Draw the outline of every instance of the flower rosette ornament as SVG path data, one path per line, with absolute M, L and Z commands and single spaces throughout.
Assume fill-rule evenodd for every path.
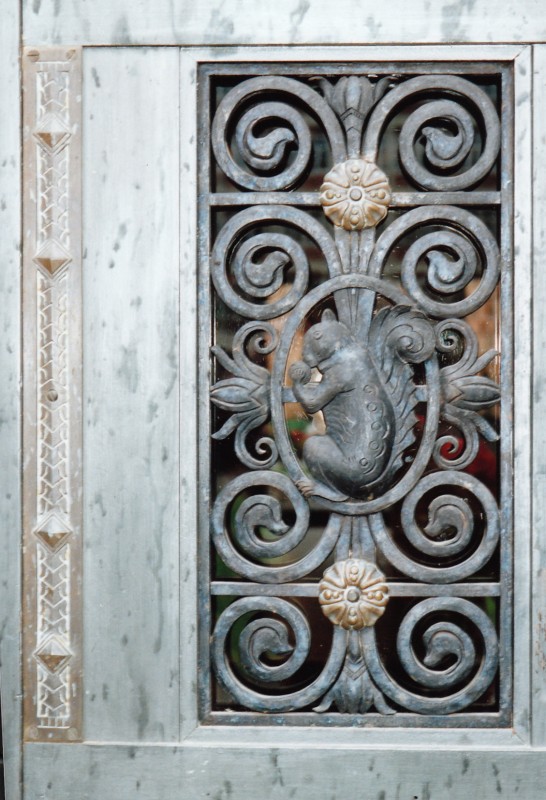
M 384 576 L 374 564 L 358 559 L 351 559 L 338 562 L 326 570 L 319 585 L 319 600 L 323 613 L 334 624 L 349 630 L 357 630 L 373 626 L 383 614 L 387 603 L 389 590 Z
M 320 190 L 320 202 L 326 215 L 334 225 L 349 231 L 356 231 L 377 226 L 386 217 L 391 199 L 391 193 L 387 177 L 373 162 L 362 159 L 351 159 L 333 167 L 326 175 Z

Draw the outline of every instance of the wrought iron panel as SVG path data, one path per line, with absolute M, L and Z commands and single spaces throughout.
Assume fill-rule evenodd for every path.
M 200 65 L 199 104 L 200 401 L 200 711 L 203 722 L 225 724 L 502 727 L 511 725 L 511 574 L 512 570 L 511 441 L 512 78 L 510 68 L 496 64 Z

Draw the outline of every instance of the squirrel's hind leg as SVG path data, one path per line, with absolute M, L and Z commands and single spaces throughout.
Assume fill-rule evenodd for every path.
M 315 495 L 339 501 L 348 499 L 348 495 L 344 494 L 343 479 L 347 474 L 347 462 L 342 452 L 334 440 L 329 435 L 314 435 L 305 442 L 303 453 L 304 459 L 314 481 L 307 479 L 298 482 L 298 486 L 304 495 Z

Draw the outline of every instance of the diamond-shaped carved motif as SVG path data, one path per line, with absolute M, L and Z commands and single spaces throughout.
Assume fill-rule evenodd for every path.
M 72 654 L 56 637 L 52 636 L 34 653 L 36 659 L 51 673 L 59 673 L 66 665 L 70 659 Z
M 56 514 L 52 511 L 45 519 L 35 532 L 35 535 L 52 551 L 56 551 L 72 532 Z
M 47 113 L 42 120 L 34 132 L 34 136 L 42 147 L 49 153 L 54 154 L 60 151 L 67 144 L 71 134 L 70 130 L 59 116 L 53 113 Z
M 71 261 L 71 256 L 63 246 L 56 240 L 51 239 L 47 241 L 39 250 L 33 260 L 52 275 Z

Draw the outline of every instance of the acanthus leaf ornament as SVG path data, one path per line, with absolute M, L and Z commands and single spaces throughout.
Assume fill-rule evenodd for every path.
M 453 353 L 462 344 L 464 349 L 460 357 L 455 363 L 445 367 L 439 372 L 443 397 L 442 418 L 461 432 L 465 440 L 462 446 L 459 438 L 451 433 L 440 437 L 435 445 L 434 457 L 438 466 L 445 469 L 457 468 L 462 469 L 474 461 L 479 449 L 479 433 L 490 443 L 498 440 L 499 434 L 488 420 L 478 412 L 492 407 L 500 402 L 500 389 L 497 383 L 490 378 L 478 374 L 483 370 L 499 355 L 497 351 L 492 349 L 478 356 L 478 341 L 476 335 L 470 326 L 462 320 L 449 319 L 437 325 L 436 333 L 438 351 L 445 353 Z
M 367 712 L 374 706 L 381 715 L 392 715 L 396 713 L 394 709 L 388 705 L 382 692 L 377 688 L 370 675 L 366 664 L 365 647 L 362 636 L 356 630 L 350 632 L 346 657 L 340 675 L 324 697 L 319 705 L 314 708 L 314 712 L 325 713 L 334 704 L 337 711 L 341 713 L 356 714 L 363 714 Z
M 211 387 L 210 394 L 212 402 L 219 408 L 233 414 L 212 437 L 221 441 L 235 431 L 235 450 L 240 460 L 248 467 L 257 469 L 270 467 L 277 459 L 277 449 L 273 440 L 268 437 L 261 437 L 256 444 L 256 450 L 261 459 L 251 454 L 246 446 L 246 437 L 253 430 L 261 426 L 269 417 L 269 402 L 270 374 L 268 370 L 252 362 L 245 353 L 245 345 L 248 338 L 254 336 L 254 346 L 257 352 L 266 355 L 276 347 L 276 333 L 269 323 L 248 323 L 239 330 L 234 339 L 232 359 L 219 347 L 213 347 L 212 352 L 218 361 L 233 377 L 219 381 Z
M 349 155 L 358 154 L 360 149 L 363 128 L 373 107 L 378 103 L 392 84 L 396 76 L 384 76 L 372 84 L 368 77 L 352 75 L 339 78 L 334 86 L 325 78 L 317 78 L 321 90 L 326 100 L 339 117 L 346 132 Z

